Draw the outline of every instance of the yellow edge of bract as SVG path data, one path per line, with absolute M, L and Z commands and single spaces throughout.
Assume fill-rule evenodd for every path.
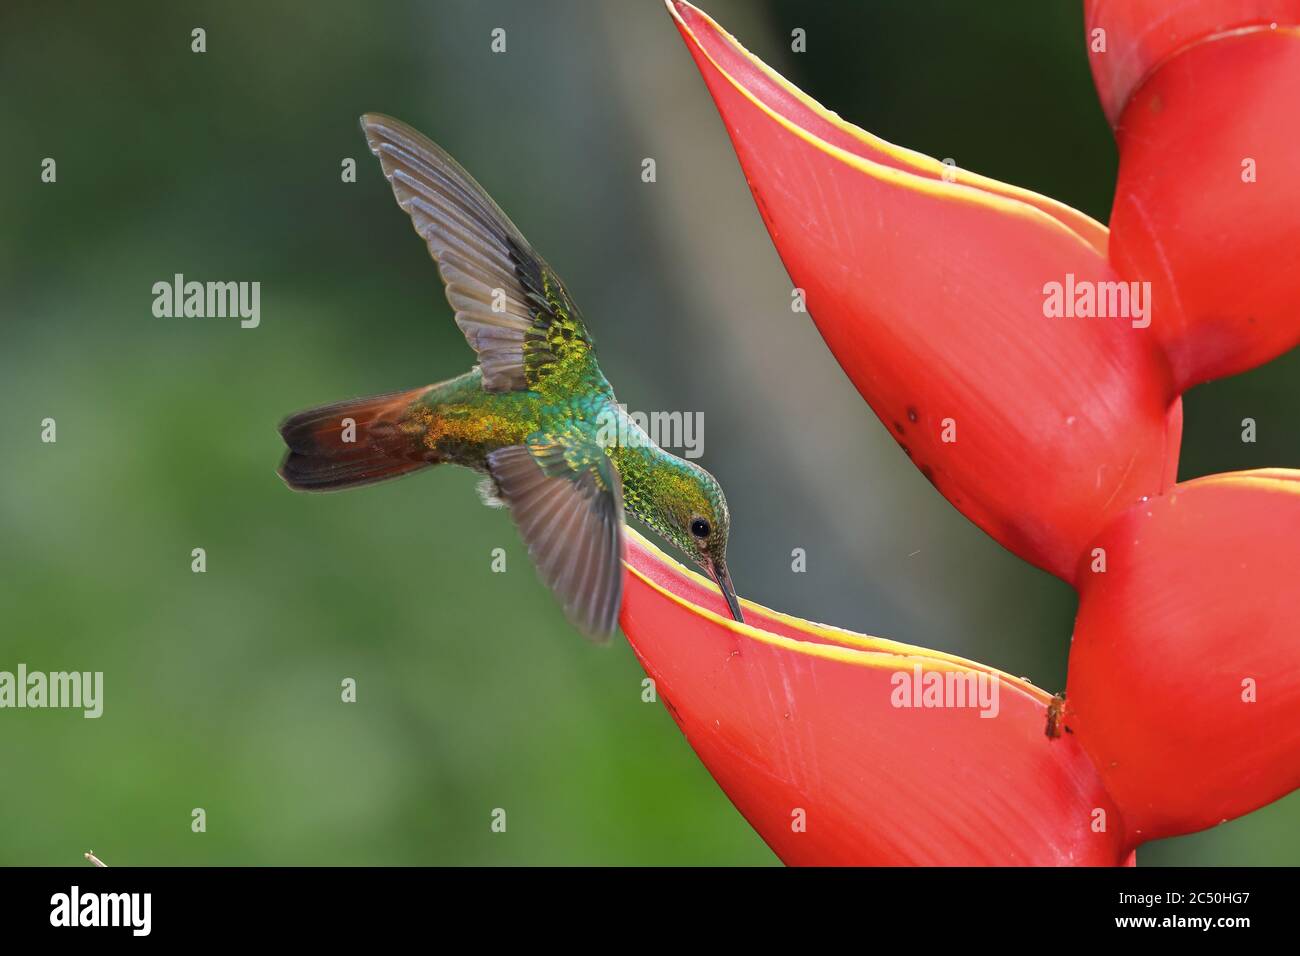
M 1278 468 L 1266 468 L 1247 471 L 1209 475 L 1180 483 L 1180 487 L 1185 488 L 1195 485 L 1237 485 L 1249 487 L 1264 488 L 1288 494 L 1300 495 L 1300 471 Z
M 630 572 L 657 592 L 700 617 L 745 637 L 794 652 L 859 666 L 896 670 L 902 665 L 923 662 L 932 670 L 969 672 L 977 671 L 999 678 L 1003 683 L 1020 690 L 1043 705 L 1050 703 L 1051 695 L 1029 682 L 984 664 L 942 652 L 817 624 L 772 610 L 741 598 L 742 605 L 753 611 L 779 619 L 793 627 L 837 643 L 830 645 L 804 641 L 770 632 L 750 624 L 739 622 L 699 606 L 653 581 L 625 559 L 624 563 Z M 683 579 L 690 579 L 705 587 L 716 587 L 711 581 L 683 566 L 664 553 L 633 528 L 625 526 L 625 533 L 639 542 L 667 568 Z
M 886 154 L 923 172 L 942 175 L 946 167 L 937 159 L 921 152 L 894 144 L 848 121 L 813 98 L 751 52 L 706 12 L 688 4 L 746 59 L 820 118 L 872 148 Z M 967 184 L 1032 205 L 1039 203 L 1068 217 L 1076 217 L 1082 223 L 1095 230 L 1103 240 L 1108 238 L 1108 227 L 1079 210 L 1044 194 L 962 169 L 962 175 Z M 675 18 L 679 20 L 670 0 L 665 0 Z M 726 74 L 713 58 L 708 57 L 720 71 Z
M 1068 234 L 1094 253 L 1104 258 L 1108 255 L 1107 248 L 1100 248 L 1066 223 L 1018 196 L 1033 196 L 1054 207 L 1069 211 L 1095 225 L 1101 236 L 1108 237 L 1107 227 L 1072 207 L 1037 193 L 963 170 L 963 176 L 974 182 L 999 187 L 986 189 L 963 183 L 951 183 L 931 179 L 891 167 L 862 157 L 829 143 L 768 107 L 721 66 L 699 42 L 690 26 L 681 19 L 673 5 L 673 0 L 664 0 L 670 13 L 692 38 L 697 48 L 721 75 L 747 99 L 781 126 L 811 145 L 857 170 L 887 183 L 945 199 L 958 199 L 984 205 L 998 212 L 1044 222 Z M 937 164 L 940 171 L 946 167 L 924 154 L 894 146 L 844 121 L 799 90 L 748 51 L 704 12 L 692 7 L 704 19 L 747 57 L 808 105 L 817 107 L 815 112 L 852 135 L 917 168 L 925 168 L 910 156 L 923 158 Z

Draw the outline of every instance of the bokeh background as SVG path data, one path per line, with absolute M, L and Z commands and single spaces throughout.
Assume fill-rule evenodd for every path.
M 471 473 L 436 469 L 409 480 L 333 496 L 294 496 L 276 478 L 279 418 L 304 406 L 443 379 L 471 365 L 429 260 L 364 146 L 356 116 L 371 109 L 403 117 L 458 155 L 566 279 L 598 340 L 604 369 L 630 407 L 704 412 L 706 464 L 725 484 L 735 519 L 730 559 L 741 593 L 777 609 L 986 661 L 1054 690 L 1063 687 L 1075 598 L 1067 586 L 1011 556 L 952 509 L 910 464 L 843 375 L 806 316 L 791 314 L 789 282 L 763 228 L 705 87 L 659 0 L 552 3 L 451 0 L 419 3 L 5 3 L 0 18 L 0 370 L 5 412 L 0 418 L 0 669 L 105 671 L 105 716 L 93 721 L 67 711 L 0 711 L 0 864 L 71 864 L 92 848 L 111 864 L 767 864 L 777 862 L 713 783 L 661 706 L 641 703 L 641 673 L 622 637 L 603 649 L 578 639 L 533 573 L 506 514 L 479 506 Z M 1079 4 L 1013 0 L 990 4 L 706 0 L 704 7 L 758 54 L 838 113 L 891 140 L 1049 194 L 1106 220 L 1117 160 L 1086 66 Z M 1299 462 L 1300 354 L 1188 394 L 1181 476 Z M 1300 795 L 1238 821 L 1141 851 L 1142 863 L 1289 864 L 1300 860 Z M 155 319 L 150 286 L 179 272 L 191 279 L 261 281 L 261 327 L 242 331 L 234 319 Z M 490 573 L 492 548 L 507 549 L 509 573 Z M 57 184 L 39 182 L 42 158 L 57 159 Z M 808 573 L 791 573 L 791 548 L 807 549 Z M 1240 420 L 1257 419 L 1259 442 L 1242 444 Z M 342 678 L 358 681 L 358 703 L 340 703 Z M 44 417 L 57 419 L 57 444 L 38 441 Z M 189 52 L 193 27 L 207 30 L 207 53 Z M 792 28 L 807 30 L 807 53 L 790 53 Z M 207 810 L 208 832 L 190 833 L 193 807 Z M 190 572 L 193 547 L 207 549 L 207 573 Z M 657 183 L 641 182 L 642 158 L 656 158 Z M 489 51 L 494 27 L 506 29 L 507 53 Z M 357 159 L 358 182 L 340 182 L 345 157 Z M 508 811 L 506 834 L 488 828 L 496 807 Z

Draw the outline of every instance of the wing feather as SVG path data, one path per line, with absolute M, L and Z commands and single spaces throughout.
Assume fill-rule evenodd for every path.
M 371 151 L 378 157 L 400 207 L 407 212 L 438 266 L 456 322 L 479 357 L 487 391 L 537 389 L 558 366 L 587 360 L 592 343 L 573 302 L 555 274 L 481 186 L 441 148 L 403 122 L 378 114 L 366 114 L 360 121 Z
M 558 439 L 536 436 L 529 444 L 496 449 L 487 457 L 490 473 L 516 524 L 543 581 L 556 593 L 572 623 L 593 640 L 607 640 L 616 626 L 622 596 L 623 510 L 619 475 L 596 443 L 565 436 Z

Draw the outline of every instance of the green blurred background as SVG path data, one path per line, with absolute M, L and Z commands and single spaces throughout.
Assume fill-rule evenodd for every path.
M 106 713 L 97 722 L 55 710 L 0 712 L 0 864 L 71 864 L 92 848 L 111 864 L 767 864 L 776 860 L 712 782 L 662 707 L 640 702 L 640 671 L 623 639 L 599 649 L 578 639 L 533 573 L 506 514 L 480 507 L 470 473 L 449 469 L 338 496 L 293 496 L 276 479 L 279 418 L 307 405 L 449 378 L 473 361 L 451 320 L 433 267 L 366 150 L 355 120 L 365 110 L 389 111 L 425 131 L 465 162 L 569 283 L 598 339 L 603 367 L 631 408 L 703 411 L 706 463 L 726 486 L 735 519 L 730 561 L 741 592 L 774 608 L 987 661 L 1053 690 L 1062 688 L 1075 599 L 1067 586 L 1006 553 L 935 494 L 862 402 L 807 319 L 789 312 L 789 281 L 765 233 L 707 91 L 659 0 L 554 3 L 456 0 L 420 3 L 5 4 L 0 21 L 0 289 L 4 467 L 0 473 L 0 668 L 104 670 Z M 1086 69 L 1079 4 L 1017 0 L 989 4 L 710 0 L 704 7 L 758 54 L 831 108 L 888 139 L 1040 191 L 1106 219 L 1117 160 Z M 1299 462 L 1300 354 L 1188 394 L 1181 476 Z M 1300 856 L 1300 797 L 1293 796 L 1235 823 L 1143 849 L 1141 863 L 1294 863 Z M 261 327 L 242 331 L 235 320 L 154 318 L 151 285 L 178 272 L 195 279 L 261 281 Z M 790 573 L 791 548 L 808 550 L 808 574 Z M 57 419 L 58 444 L 39 443 L 40 421 Z M 342 678 L 358 680 L 358 703 L 339 703 Z M 57 159 L 57 185 L 38 181 L 43 157 Z M 1244 416 L 1259 421 L 1258 444 L 1239 441 Z M 507 549 L 509 573 L 490 573 L 492 548 Z M 207 809 L 207 834 L 190 833 L 191 808 Z M 207 29 L 207 53 L 190 53 L 191 28 Z M 190 572 L 193 547 L 207 549 L 207 574 Z M 790 53 L 792 28 L 807 30 L 807 53 Z M 508 810 L 507 833 L 489 832 L 495 807 Z M 489 52 L 494 27 L 506 29 L 507 53 Z M 345 157 L 357 159 L 357 183 L 339 181 Z M 640 181 L 645 156 L 656 158 L 658 182 Z

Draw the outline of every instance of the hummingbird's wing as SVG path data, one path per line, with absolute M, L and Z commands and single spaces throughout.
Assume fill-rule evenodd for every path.
M 486 391 L 541 390 L 547 377 L 560 369 L 583 370 L 593 362 L 592 340 L 561 281 L 480 185 L 442 149 L 410 126 L 382 114 L 365 114 L 360 121 L 371 151 L 378 157 L 400 207 L 408 213 L 437 264 L 457 323 L 480 359 Z
M 617 624 L 623 585 L 623 509 L 620 476 L 607 455 L 594 440 L 575 431 L 556 436 L 538 433 L 530 437 L 528 444 L 500 448 L 487 455 L 489 471 L 524 540 L 540 575 L 560 600 L 571 622 L 588 637 L 599 642 L 608 639 Z

